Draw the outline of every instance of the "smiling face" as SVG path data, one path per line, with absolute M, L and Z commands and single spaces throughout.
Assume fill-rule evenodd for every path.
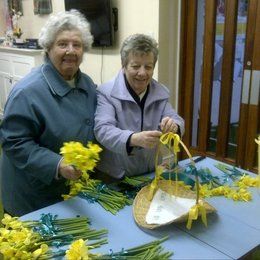
M 141 94 L 147 87 L 151 81 L 152 79 L 154 68 L 154 56 L 152 52 L 142 54 L 138 53 L 132 54 L 134 53 L 130 52 L 128 57 L 128 61 L 126 66 L 124 67 L 123 68 L 125 74 L 128 82 L 137 95 Z
M 75 30 L 69 31 L 66 30 L 59 33 L 56 38 L 52 46 L 48 52 L 48 56 L 55 67 L 59 72 L 65 80 L 71 80 L 74 76 L 78 70 L 83 58 L 84 51 L 83 50 L 83 45 L 80 31 Z

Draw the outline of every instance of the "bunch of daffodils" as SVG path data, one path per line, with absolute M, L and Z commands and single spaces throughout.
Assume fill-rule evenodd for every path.
M 68 199 L 78 194 L 80 197 L 85 199 L 92 203 L 96 202 L 100 204 L 104 209 L 112 213 L 112 214 L 116 214 L 119 210 L 123 208 L 127 205 L 132 205 L 132 199 L 130 199 L 124 194 L 118 191 L 110 189 L 107 185 L 103 184 L 100 180 L 88 179 L 83 176 L 76 181 L 69 181 L 70 189 L 70 193 L 67 195 L 62 195 L 64 199 Z
M 60 153 L 63 155 L 65 163 L 72 165 L 83 172 L 82 176 L 77 180 L 69 180 L 67 184 L 70 186 L 70 190 L 69 194 L 61 195 L 65 200 L 78 195 L 92 202 L 97 202 L 104 208 L 114 214 L 116 214 L 118 210 L 122 209 L 126 205 L 130 205 L 132 202 L 127 196 L 120 192 L 110 189 L 104 184 L 103 184 L 98 180 L 90 179 L 88 173 L 94 170 L 94 168 L 99 160 L 99 153 L 103 150 L 96 144 L 88 143 L 87 147 L 84 147 L 81 143 L 77 142 L 67 142 L 69 143 L 64 143 L 64 145 L 61 149 Z
M 100 158 L 99 159 L 99 154 L 102 150 L 102 149 L 99 145 L 89 142 L 86 147 L 81 143 L 72 141 L 73 142 L 68 142 L 64 143 L 64 144 L 60 151 L 64 158 L 64 162 L 68 164 L 72 165 L 83 172 L 83 173 L 87 173 L 93 171 L 93 170 Z
M 42 257 L 47 255 L 49 251 L 48 245 L 43 242 L 39 234 L 34 232 L 29 228 L 28 228 L 20 221 L 19 221 L 17 217 L 12 218 L 12 217 L 6 214 L 2 220 L 4 227 L 0 228 L 0 252 L 4 257 L 4 259 L 36 259 L 42 256 Z
M 124 250 L 123 248 L 120 252 L 114 252 L 107 254 L 94 254 L 89 251 L 94 247 L 91 245 L 86 245 L 87 241 L 82 240 L 82 239 L 75 241 L 71 244 L 69 248 L 66 252 L 66 260 L 74 260 L 79 259 L 86 260 L 90 259 L 95 260 L 122 260 L 122 259 L 126 260 L 141 259 L 154 260 L 158 259 L 163 260 L 168 260 L 172 256 L 173 252 L 164 252 L 161 243 L 165 241 L 168 237 L 164 237 L 164 238 L 157 240 L 132 248 Z
M 82 239 L 94 240 L 92 248 L 100 247 L 102 244 L 107 243 L 107 239 L 101 239 L 108 231 L 104 229 L 100 230 L 94 230 L 89 228 L 89 221 L 86 217 L 82 217 L 63 219 L 57 219 L 57 215 L 54 216 L 50 214 L 43 214 L 40 220 L 30 221 L 21 221 L 16 217 L 12 217 L 7 214 L 5 214 L 2 220 L 4 227 L 0 229 L 0 252 L 4 257 L 4 259 L 52 259 L 56 257 L 65 255 L 65 250 L 59 249 L 53 250 L 56 248 L 70 244 L 73 240 Z
M 247 202 L 251 200 L 252 200 L 252 196 L 250 192 L 247 188 L 250 187 L 257 187 L 258 185 L 259 179 L 245 174 L 244 175 L 240 177 L 237 181 L 234 182 L 233 187 L 231 186 L 226 185 L 222 185 L 213 188 L 211 184 L 208 184 L 200 185 L 200 195 L 205 198 L 205 197 L 220 196 L 224 196 L 227 198 L 232 199 L 235 201 L 243 201 Z

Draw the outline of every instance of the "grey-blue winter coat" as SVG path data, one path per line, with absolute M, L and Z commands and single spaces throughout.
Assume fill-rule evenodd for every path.
M 96 86 L 88 76 L 78 71 L 75 83 L 77 88 L 72 88 L 61 76 L 49 60 L 47 63 L 35 69 L 13 87 L 5 107 L 3 122 L 0 127 L 0 142 L 3 150 L 2 155 L 1 175 L 2 181 L 2 199 L 5 210 L 14 215 L 19 216 L 62 200 L 61 194 L 67 193 L 68 189 L 65 185 L 65 178 L 56 179 L 57 167 L 61 157 L 59 153 L 64 142 L 71 141 L 78 141 L 85 144 L 94 138 L 93 130 L 94 122 L 94 115 L 96 107 Z

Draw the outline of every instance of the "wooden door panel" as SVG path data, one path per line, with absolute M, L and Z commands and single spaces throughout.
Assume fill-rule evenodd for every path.
M 194 155 L 206 155 L 250 170 L 255 169 L 256 162 L 255 157 L 256 146 L 254 140 L 259 132 L 259 93 L 252 95 L 252 83 L 254 82 L 252 70 L 260 70 L 260 1 L 256 0 L 216 0 L 202 0 L 198 1 L 184 0 L 182 12 L 182 40 L 183 46 L 181 54 L 181 86 L 179 102 L 179 110 L 185 120 L 186 125 L 185 142 Z M 198 50 L 197 42 L 202 33 L 197 25 L 201 25 L 201 18 L 204 23 L 202 48 L 203 52 L 200 58 L 202 62 L 198 62 L 196 55 L 201 54 Z M 222 48 L 220 70 L 220 77 L 215 77 L 217 45 Z M 238 81 L 235 81 L 236 69 L 235 64 L 238 60 L 241 68 Z M 237 56 L 238 46 L 243 46 L 244 55 Z M 201 73 L 200 85 L 198 88 L 198 73 Z M 236 146 L 234 150 L 230 152 L 230 145 Z M 235 132 L 231 131 L 234 123 L 236 127 Z M 255 99 L 254 104 L 250 103 L 251 98 Z M 201 9 L 203 4 L 203 13 L 198 13 Z M 212 149 L 212 139 L 215 145 L 214 149 Z M 217 88 L 218 96 L 214 96 Z M 215 136 L 211 138 L 213 129 Z M 201 70 L 197 69 L 199 63 Z M 234 104 L 234 97 L 237 98 Z M 220 13 L 220 3 L 222 9 Z M 260 86 L 257 85 L 259 91 Z
M 186 129 L 192 129 L 192 123 L 191 119 L 189 115 L 192 114 L 192 101 L 193 95 L 194 67 L 195 55 L 196 33 L 196 26 L 193 25 L 196 24 L 196 11 L 197 13 L 196 4 L 196 0 L 188 3 L 184 3 L 182 6 L 182 21 L 183 27 L 187 28 L 188 31 L 182 32 L 183 42 L 182 57 L 183 63 L 183 68 L 187 67 L 192 69 L 186 70 L 187 69 L 182 70 L 182 80 L 183 84 L 187 87 L 181 89 L 181 95 L 185 101 L 185 104 L 180 100 L 179 104 L 183 105 L 179 109 L 184 118 L 188 118 L 185 121 L 185 125 Z M 191 131 L 186 131 L 183 139 L 185 143 L 189 146 L 191 145 Z
M 246 157 L 245 155 L 245 160 L 244 167 L 253 171 L 257 172 L 257 146 L 254 140 L 257 138 L 260 133 L 260 125 L 259 127 L 260 121 L 259 113 L 260 107 L 259 101 L 260 89 L 260 1 L 255 2 L 254 0 L 252 3 L 256 9 L 255 16 L 255 22 L 253 19 L 252 23 L 255 29 L 253 36 L 252 35 L 253 41 L 253 45 L 251 57 L 252 62 L 251 63 L 251 68 L 250 93 L 248 105 L 248 111 L 247 134 L 246 138 L 247 138 L 245 151 Z
M 231 1 L 226 1 L 225 8 L 226 14 L 225 19 L 225 23 L 223 51 L 223 57 L 221 79 L 221 89 L 219 111 L 219 119 L 217 135 L 217 140 L 222 140 L 217 142 L 216 153 L 217 157 L 225 158 L 227 155 L 228 134 L 230 121 L 231 111 L 231 102 L 233 82 L 234 58 L 235 46 L 236 42 L 237 8 L 237 0 L 233 0 Z
M 211 103 L 212 89 L 212 83 L 214 64 L 214 46 L 211 42 L 215 42 L 216 15 L 216 1 L 205 1 L 205 19 L 204 40 L 203 57 L 202 74 L 201 101 L 199 117 L 200 118 L 199 123 L 198 149 L 198 150 L 206 154 L 208 144 L 210 124 Z

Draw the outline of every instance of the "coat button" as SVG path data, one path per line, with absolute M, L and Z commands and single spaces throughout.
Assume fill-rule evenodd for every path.
M 92 124 L 90 119 L 86 119 L 86 124 L 89 126 L 93 125 Z

